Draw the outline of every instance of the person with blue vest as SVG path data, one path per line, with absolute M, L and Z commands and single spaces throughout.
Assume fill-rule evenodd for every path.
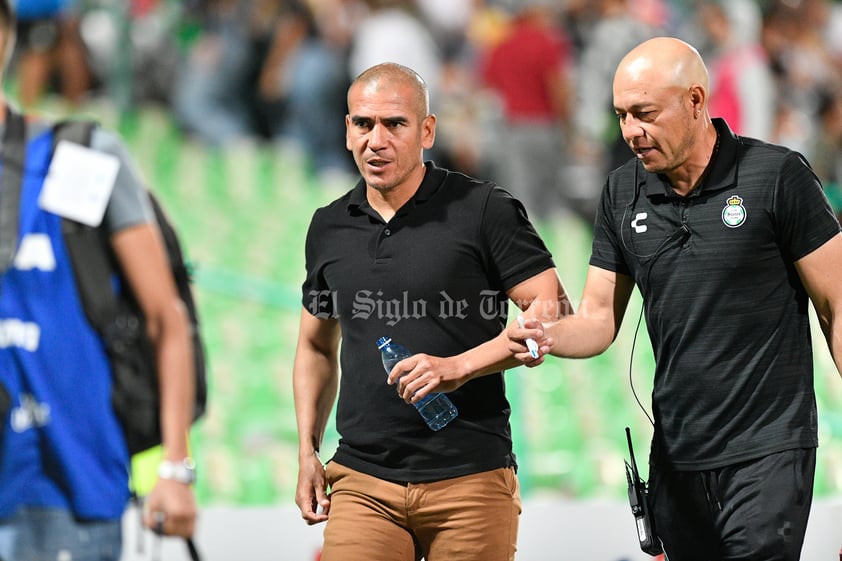
M 53 127 L 35 118 L 23 118 L 0 96 L 0 318 L 0 386 L 9 406 L 0 418 L 0 560 L 9 561 L 41 559 L 118 560 L 122 552 L 121 520 L 129 499 L 130 456 L 121 427 L 111 404 L 111 371 L 102 340 L 87 319 L 77 293 L 75 279 L 62 233 L 62 222 L 66 217 L 93 225 L 102 222 L 118 262 L 145 315 L 158 360 L 164 457 L 156 486 L 146 498 L 145 524 L 166 534 L 188 537 L 193 534 L 197 509 L 192 489 L 193 463 L 189 457 L 187 437 L 193 406 L 192 358 L 187 313 L 177 294 L 144 185 L 117 135 L 96 128 L 89 147 L 59 143 L 54 151 Z M 0 0 L 0 57 L 7 62 L 14 44 L 15 16 L 8 0 Z

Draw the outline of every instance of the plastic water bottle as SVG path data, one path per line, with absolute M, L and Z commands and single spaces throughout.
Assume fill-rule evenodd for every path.
M 437 431 L 443 428 L 458 415 L 458 411 L 446 394 L 437 392 L 429 394 L 419 401 L 413 404 L 431 430 Z M 392 341 L 390 337 L 381 337 L 377 342 L 377 346 L 381 353 L 382 363 L 386 372 L 390 372 L 397 362 L 412 355 L 407 348 L 400 344 Z

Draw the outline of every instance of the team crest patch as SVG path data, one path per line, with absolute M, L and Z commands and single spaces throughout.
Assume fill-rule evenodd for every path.
M 743 199 L 737 195 L 733 195 L 727 199 L 727 203 L 722 212 L 722 220 L 725 225 L 730 228 L 735 228 L 739 227 L 745 223 L 747 213 L 745 208 L 743 205 Z

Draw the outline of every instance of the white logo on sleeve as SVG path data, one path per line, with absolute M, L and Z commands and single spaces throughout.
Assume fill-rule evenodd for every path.
M 643 212 L 641 213 L 637 213 L 631 223 L 631 226 L 637 234 L 644 233 L 648 230 L 648 226 L 641 223 L 648 218 L 648 213 Z
M 19 270 L 29 270 L 38 269 L 44 271 L 54 271 L 56 267 L 55 257 L 50 239 L 46 234 L 28 234 L 22 239 L 14 261 L 14 267 Z

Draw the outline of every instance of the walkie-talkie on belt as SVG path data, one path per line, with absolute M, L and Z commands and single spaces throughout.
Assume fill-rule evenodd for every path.
M 635 519 L 639 543 L 642 551 L 650 555 L 654 556 L 663 552 L 660 541 L 656 538 L 654 519 L 647 498 L 647 483 L 640 478 L 633 450 L 630 428 L 625 428 L 628 443 L 631 463 L 625 462 L 628 487 L 628 495 L 631 509 Z

